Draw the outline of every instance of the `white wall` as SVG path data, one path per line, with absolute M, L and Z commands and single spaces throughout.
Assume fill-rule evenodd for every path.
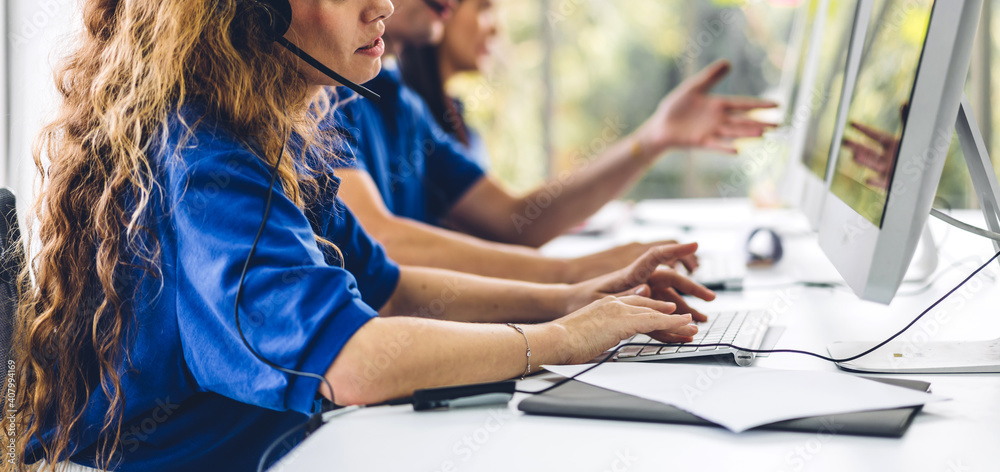
M 8 146 L 7 148 L 9 130 L 8 125 L 8 117 L 9 111 L 7 107 L 7 97 L 9 93 L 7 86 L 7 66 L 6 41 L 2 47 L 0 47 L 0 165 L 0 181 L 0 185 L 6 185 L 6 164 L 8 161 Z M 6 18 L 6 11 L 9 3 L 5 2 L 0 8 L 0 38 L 6 38 L 6 27 L 7 23 Z
M 4 145 L 7 152 L 6 164 L 0 171 L 0 177 L 5 185 L 12 188 L 18 198 L 19 214 L 22 218 L 33 199 L 36 175 L 32 158 L 32 145 L 43 123 L 52 116 L 57 104 L 52 72 L 54 64 L 65 55 L 66 47 L 70 42 L 75 25 L 79 24 L 80 0 L 3 0 L 6 5 L 6 20 L 7 30 L 5 34 L 8 64 L 6 77 L 7 103 L 10 118 L 7 123 L 9 131 L 7 141 Z

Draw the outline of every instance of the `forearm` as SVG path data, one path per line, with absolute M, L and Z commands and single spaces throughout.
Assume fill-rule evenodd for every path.
M 574 163 L 578 169 L 564 174 L 523 198 L 513 198 L 492 181 L 479 182 L 454 206 L 450 219 L 488 239 L 536 247 L 542 245 L 588 217 L 635 182 L 660 154 L 668 149 L 698 147 L 736 154 L 733 139 L 759 137 L 773 125 L 748 117 L 747 113 L 755 109 L 775 107 L 774 103 L 755 99 L 713 96 L 709 91 L 729 73 L 730 65 L 724 61 L 718 61 L 684 82 L 662 100 L 653 115 L 632 135 L 610 146 L 608 150 L 591 162 Z
M 491 242 L 394 215 L 385 205 L 377 187 L 367 172 L 356 170 L 343 170 L 338 173 L 343 179 L 339 195 L 368 232 L 385 247 L 390 257 L 404 265 L 440 268 L 486 276 L 546 283 L 567 281 L 571 269 L 569 261 L 543 257 L 535 249 Z
M 367 404 L 408 396 L 418 389 L 496 381 L 517 377 L 524 372 L 527 358 L 525 340 L 517 331 L 507 326 L 447 322 L 407 317 L 373 319 L 360 329 L 344 347 L 326 374 L 334 389 L 333 400 L 340 405 Z M 532 372 L 544 364 L 557 364 L 566 362 L 564 335 L 557 326 L 547 325 L 522 325 L 531 347 Z M 326 388 L 322 387 L 321 392 L 330 397 Z
M 524 336 L 513 328 L 496 324 L 461 323 L 413 317 L 376 317 L 358 330 L 342 348 L 326 374 L 334 392 L 320 386 L 320 392 L 342 405 L 372 403 L 410 395 L 415 389 L 494 381 L 515 377 L 523 373 L 530 358 L 530 371 L 536 371 L 541 365 L 584 363 L 636 333 L 645 333 L 662 342 L 690 342 L 697 330 L 690 315 L 672 315 L 677 305 L 640 296 L 606 297 L 551 322 L 521 325 Z M 507 298 L 496 303 L 511 302 Z M 526 355 L 530 345 L 531 357 Z
M 390 258 L 403 265 L 445 269 L 484 276 L 543 283 L 571 282 L 573 267 L 570 261 L 542 256 L 537 250 L 525 247 L 492 242 L 410 220 L 397 219 L 390 222 L 385 222 L 370 229 L 373 235 L 385 248 Z
M 574 163 L 577 168 L 571 171 L 567 171 L 527 195 L 516 200 L 509 212 L 512 217 L 496 219 L 507 223 L 497 227 L 495 240 L 533 247 L 539 247 L 584 221 L 613 199 L 621 195 L 637 181 L 650 166 L 656 153 L 639 143 L 639 137 L 631 136 L 614 144 L 604 153 L 593 160 Z
M 484 277 L 439 269 L 403 266 L 401 270 L 400 279 L 396 289 L 386 306 L 379 312 L 383 316 L 409 316 L 444 320 L 483 323 L 526 322 L 533 323 L 552 320 L 567 314 L 569 285 L 542 284 Z

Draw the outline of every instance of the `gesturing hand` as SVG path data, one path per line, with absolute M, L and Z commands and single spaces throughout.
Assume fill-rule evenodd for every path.
M 645 243 L 635 242 L 616 247 L 597 253 L 576 258 L 570 260 L 572 276 L 567 281 L 574 282 L 580 282 L 604 275 L 627 266 L 635 261 L 651 249 L 659 246 L 679 244 L 675 240 L 666 240 L 652 243 Z M 698 267 L 698 258 L 694 253 L 666 264 L 676 267 L 680 264 L 684 266 L 688 272 L 694 272 Z
M 897 137 L 860 123 L 853 122 L 849 125 L 875 142 L 878 146 L 874 146 L 847 138 L 843 138 L 843 146 L 853 153 L 853 160 L 858 164 L 875 172 L 875 176 L 866 180 L 867 185 L 884 190 L 888 190 L 890 179 L 890 174 L 893 169 L 898 152 L 900 142 Z
M 571 296 L 569 302 L 569 311 L 575 310 L 607 295 L 639 295 L 675 304 L 679 313 L 691 313 L 695 321 L 706 321 L 707 317 L 687 304 L 681 293 L 693 296 L 708 301 L 715 300 L 715 293 L 672 269 L 662 266 L 692 255 L 696 252 L 698 245 L 694 243 L 659 246 L 649 250 L 627 268 L 571 286 Z
M 727 76 L 732 68 L 728 61 L 720 60 L 707 67 L 698 74 L 684 81 L 662 101 L 654 114 L 642 127 L 639 133 L 640 141 L 651 151 L 657 154 L 669 148 L 701 147 L 729 153 L 737 153 L 731 141 L 737 138 L 758 137 L 774 125 L 749 118 L 746 113 L 756 109 L 773 108 L 778 105 L 769 101 L 750 98 L 713 95 L 709 92 Z

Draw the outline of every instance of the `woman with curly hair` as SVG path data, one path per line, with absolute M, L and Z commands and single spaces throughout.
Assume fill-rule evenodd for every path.
M 35 158 L 43 186 L 28 228 L 37 228 L 37 247 L 29 247 L 30 263 L 23 276 L 33 286 L 23 297 L 14 338 L 19 371 L 16 460 L 4 461 L 6 469 L 94 468 L 104 470 L 253 470 L 262 451 L 285 431 L 303 422 L 322 397 L 341 405 L 367 404 L 410 395 L 415 389 L 508 379 L 548 364 L 585 362 L 634 333 L 645 332 L 667 341 L 687 341 L 696 330 L 677 295 L 676 289 L 710 300 L 712 293 L 660 265 L 693 253 L 694 245 L 658 247 L 627 270 L 575 285 L 543 285 L 475 277 L 443 271 L 396 266 L 336 199 L 338 181 L 331 172 L 333 143 L 325 143 L 317 125 L 333 106 L 329 87 L 341 85 L 274 43 L 275 0 L 88 0 L 84 2 L 84 30 L 56 77 L 62 100 L 59 116 L 44 130 Z M 380 72 L 384 21 L 394 10 L 389 0 L 291 0 L 290 28 L 284 36 L 351 81 L 365 82 Z M 513 329 L 502 322 L 534 323 Z

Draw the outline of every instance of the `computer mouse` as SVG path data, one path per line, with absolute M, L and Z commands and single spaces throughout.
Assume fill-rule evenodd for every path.
M 757 266 L 767 266 L 775 264 L 780 261 L 783 255 L 783 246 L 780 236 L 773 230 L 769 228 L 756 228 L 750 234 L 747 240 L 746 247 L 748 265 Z

